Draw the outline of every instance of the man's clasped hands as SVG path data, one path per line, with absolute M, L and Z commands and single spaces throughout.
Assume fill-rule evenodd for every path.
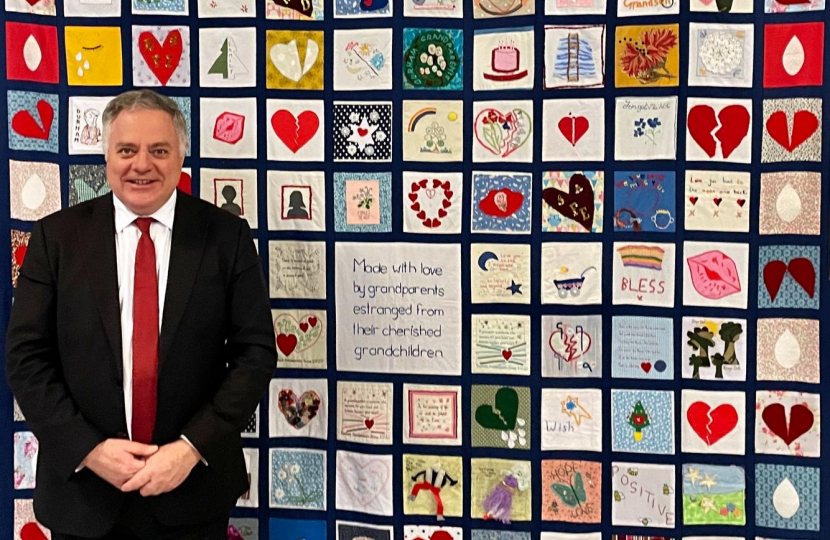
M 162 446 L 145 444 L 129 440 L 112 438 L 101 442 L 88 455 L 81 464 L 123 492 L 139 491 L 143 497 L 159 495 L 173 490 L 183 482 L 200 459 L 199 453 L 183 438 Z

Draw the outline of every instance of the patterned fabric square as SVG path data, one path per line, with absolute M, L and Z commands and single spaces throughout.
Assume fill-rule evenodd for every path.
M 47 215 L 57 211 L 61 208 L 60 183 L 60 176 L 58 164 L 35 162 L 24 162 L 9 160 L 10 201 L 10 218 L 28 221 L 35 221 Z
M 334 173 L 334 182 L 335 230 L 339 232 L 391 232 L 391 189 L 392 177 L 390 173 Z
M 367 103 L 363 102 L 334 102 L 334 122 L 332 126 L 334 133 L 334 161 L 343 161 L 390 162 L 392 155 L 392 102 Z
M 820 324 L 818 320 L 800 319 L 777 319 L 757 319 L 757 380 L 770 380 L 820 383 L 820 351 L 819 346 Z
M 821 100 L 805 98 L 790 98 L 788 99 L 768 99 L 763 101 L 763 111 L 764 127 L 762 141 L 761 162 L 766 163 L 797 161 L 808 161 L 817 162 L 821 160 L 821 133 L 819 129 L 822 117 Z
M 58 96 L 54 94 L 18 91 L 9 90 L 7 94 L 8 106 L 8 120 L 9 148 L 13 150 L 40 151 L 58 154 L 58 134 L 60 118 L 58 100 Z
M 780 234 L 792 234 L 819 235 L 821 228 L 821 173 L 801 172 L 761 173 L 760 209 L 759 214 L 759 231 L 761 235 Z
M 675 453 L 674 393 L 669 391 L 613 389 L 611 393 L 611 430 L 613 451 L 670 455 Z
M 133 83 L 137 86 L 190 86 L 190 28 L 186 26 L 133 26 L 132 31 L 133 53 Z
M 819 309 L 819 302 L 820 248 L 816 246 L 773 245 L 759 247 L 758 279 L 758 308 L 796 308 Z
M 756 526 L 799 531 L 818 531 L 820 527 L 820 477 L 818 468 L 811 467 L 777 464 L 757 463 L 755 471 L 756 485 L 755 494 Z

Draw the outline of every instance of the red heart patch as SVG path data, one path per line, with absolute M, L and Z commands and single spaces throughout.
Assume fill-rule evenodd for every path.
M 641 364 L 641 368 L 645 373 L 649 373 L 650 372 L 652 368 L 652 364 L 649 362 L 642 362 Z
M 20 244 L 13 254 L 16 263 L 18 267 L 22 266 L 27 252 L 28 246 L 24 244 Z
M 735 104 L 724 107 L 718 114 L 718 118 L 721 126 L 715 133 L 715 137 L 721 142 L 721 149 L 724 159 L 728 158 L 734 150 L 738 147 L 749 131 L 750 119 L 749 111 L 742 105 Z
M 762 418 L 772 433 L 782 439 L 788 446 L 812 428 L 814 421 L 814 414 L 806 405 L 802 404 L 793 405 L 790 409 L 790 415 L 789 426 L 787 423 L 785 406 L 780 403 L 774 403 L 767 406 L 762 413 Z
M 276 342 L 278 348 L 283 354 L 285 356 L 289 356 L 295 349 L 298 343 L 298 339 L 296 335 L 292 334 L 278 334 Z
M 787 268 L 794 280 L 803 288 L 810 298 L 814 298 L 815 290 L 816 273 L 812 262 L 806 258 L 794 258 L 788 263 Z
M 509 360 L 512 356 L 512 351 L 507 350 L 503 350 L 502 353 L 504 360 Z
M 299 324 L 299 327 L 302 332 L 305 333 L 307 332 L 309 327 L 308 323 L 304 322 L 303 322 Z
M 812 112 L 805 110 L 800 110 L 795 113 L 793 117 L 793 122 L 792 135 L 790 135 L 787 117 L 786 113 L 782 111 L 777 111 L 770 116 L 766 123 L 766 128 L 771 137 L 780 145 L 789 152 L 793 152 L 798 147 L 812 136 L 818 128 L 819 124 L 817 118 Z
M 730 404 L 722 404 L 712 410 L 710 405 L 701 401 L 692 404 L 687 411 L 687 419 L 691 428 L 707 445 L 711 446 L 728 434 L 737 426 L 738 420 L 738 414 L 735 408 Z
M 289 150 L 296 154 L 304 145 L 308 143 L 317 132 L 319 127 L 319 119 L 316 113 L 312 111 L 304 111 L 296 117 L 289 111 L 283 109 L 275 112 L 271 119 L 271 125 L 277 136 Z
M 307 320 L 309 325 L 313 328 L 317 326 L 316 325 L 318 321 L 317 317 L 313 316 L 309 316 Z
M 20 540 L 47 540 L 46 536 L 38 524 L 33 522 L 25 523 L 20 532 Z
M 182 170 L 180 177 L 177 187 L 180 190 L 189 195 L 192 193 L 192 188 L 191 186 L 192 178 L 190 174 Z
M 364 422 L 364 424 L 368 430 L 371 430 L 375 423 L 373 419 L 365 419 Z
M 589 129 L 589 122 L 587 118 L 583 116 L 574 117 L 572 116 L 568 116 L 560 119 L 558 123 L 559 130 L 567 141 L 568 140 L 574 147 Z
M 765 286 L 771 298 L 771 302 L 775 300 L 782 284 L 785 275 L 787 271 L 787 266 L 783 261 L 775 260 L 767 263 L 763 270 L 763 277 Z
M 689 111 L 688 120 L 689 135 L 710 158 L 714 158 L 717 152 L 717 141 L 721 142 L 721 152 L 724 159 L 728 158 L 748 134 L 750 121 L 750 115 L 745 106 L 736 104 L 724 107 L 719 111 L 716 118 L 714 108 L 708 105 L 696 105 Z
M 162 44 L 159 43 L 155 36 L 149 31 L 142 32 L 139 36 L 138 41 L 139 52 L 149 68 L 162 85 L 166 85 L 180 63 L 183 50 L 183 44 L 180 31 L 177 29 L 169 31 Z
M 692 138 L 705 153 L 711 158 L 715 156 L 717 144 L 712 134 L 717 124 L 714 109 L 708 105 L 695 105 L 689 112 L 687 122 L 689 132 Z
M 50 103 L 44 100 L 38 100 L 36 107 L 40 120 L 40 124 L 36 121 L 28 110 L 21 110 L 14 114 L 11 124 L 12 130 L 18 134 L 24 137 L 34 138 L 44 140 L 48 140 L 54 117 L 54 110 Z

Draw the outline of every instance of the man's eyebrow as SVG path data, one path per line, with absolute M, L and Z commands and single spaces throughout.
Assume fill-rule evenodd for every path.
M 166 142 L 157 142 L 159 143 L 154 143 L 150 145 L 150 148 L 152 148 L 171 147 L 172 145 L 170 143 Z

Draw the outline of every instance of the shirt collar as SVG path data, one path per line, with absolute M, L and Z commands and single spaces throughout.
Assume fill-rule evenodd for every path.
M 124 229 L 135 221 L 139 217 L 151 217 L 172 231 L 175 214 L 175 208 L 177 196 L 177 190 L 174 190 L 169 199 L 154 213 L 148 216 L 140 216 L 134 213 L 121 201 L 113 194 L 113 198 L 115 213 L 115 227 L 116 233 L 121 233 Z

